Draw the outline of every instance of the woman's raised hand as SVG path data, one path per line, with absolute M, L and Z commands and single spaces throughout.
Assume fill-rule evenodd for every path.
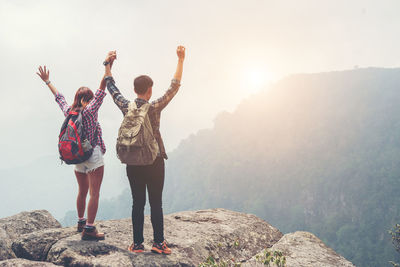
M 48 82 L 49 80 L 49 70 L 45 68 L 47 67 L 45 65 L 43 69 L 42 66 L 39 66 L 38 70 L 40 71 L 36 73 L 44 82 Z
M 56 95 L 58 92 L 56 88 L 49 80 L 49 70 L 48 70 L 45 65 L 42 69 L 42 66 L 39 66 L 38 70 L 40 71 L 36 73 L 46 84 L 50 89 L 53 94 Z

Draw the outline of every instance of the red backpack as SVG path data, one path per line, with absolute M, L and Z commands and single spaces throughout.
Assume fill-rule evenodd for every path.
M 70 111 L 69 115 L 66 118 L 61 128 L 58 145 L 60 157 L 66 164 L 76 164 L 81 163 L 85 161 L 91 156 L 93 152 L 93 148 L 92 146 L 85 136 L 83 127 L 82 116 L 81 112 Z

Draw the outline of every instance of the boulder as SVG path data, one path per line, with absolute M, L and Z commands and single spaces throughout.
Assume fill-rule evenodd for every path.
M 13 241 L 21 235 L 33 232 L 38 230 L 50 228 L 60 228 L 61 226 L 59 222 L 46 210 L 37 210 L 29 212 L 22 212 L 18 214 L 8 217 L 0 219 L 0 260 L 15 258 L 16 256 L 11 248 Z
M 36 231 L 31 233 L 25 234 L 16 239 L 15 240 L 12 245 L 12 249 L 15 254 L 18 258 L 24 258 L 29 260 L 42 261 L 46 260 L 48 252 L 54 243 L 64 238 L 77 234 L 76 227 L 70 227 L 68 228 L 54 228 Z
M 270 249 L 270 251 L 278 251 L 282 252 L 286 259 L 286 267 L 318 267 L 322 266 L 327 267 L 336 267 L 340 266 L 345 267 L 354 267 L 354 265 L 343 257 L 335 252 L 334 250 L 326 246 L 321 240 L 311 233 L 300 231 L 297 232 L 286 234 L 275 244 Z M 242 267 L 259 266 L 263 266 L 259 263 L 256 263 L 256 257 L 254 257 L 246 263 L 242 265 Z
M 98 222 L 98 228 L 106 233 L 106 240 L 97 242 L 80 240 L 80 235 L 72 235 L 62 239 L 54 244 L 48 253 L 47 260 L 58 265 L 75 266 L 196 266 L 211 255 L 216 259 L 235 259 L 235 261 L 245 261 L 257 253 L 261 247 L 270 247 L 282 237 L 281 232 L 256 216 L 222 209 L 214 209 L 210 210 L 188 211 L 165 215 L 164 220 L 165 236 L 173 251 L 172 255 L 167 256 L 154 254 L 150 252 L 153 236 L 150 218 L 146 215 L 144 228 L 145 246 L 146 252 L 137 254 L 128 252 L 127 248 L 132 242 L 132 227 L 130 219 L 116 220 Z
M 12 242 L 12 241 L 9 237 L 4 229 L 0 228 L 0 260 L 15 258 L 16 257 L 14 253 L 11 248 Z
M 23 234 L 30 233 L 38 230 L 50 228 L 60 228 L 61 224 L 46 210 L 36 210 L 34 211 L 26 212 L 22 212 L 18 214 L 8 217 L 0 219 L 0 228 L 4 229 L 9 237 L 10 238 L 14 238 L 19 236 Z

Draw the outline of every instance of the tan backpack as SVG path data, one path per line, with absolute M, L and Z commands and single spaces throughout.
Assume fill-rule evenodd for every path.
M 152 128 L 148 114 L 150 104 L 148 103 L 143 104 L 139 109 L 134 101 L 129 103 L 128 110 L 124 117 L 123 121 L 120 127 L 116 146 L 117 154 L 122 163 L 130 165 L 151 165 L 155 160 L 159 149 L 157 141 L 154 137 Z

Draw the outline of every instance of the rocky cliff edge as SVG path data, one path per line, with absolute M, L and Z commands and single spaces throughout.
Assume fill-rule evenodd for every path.
M 150 219 L 147 215 L 144 224 L 145 248 L 146 252 L 137 254 L 128 252 L 127 247 L 132 243 L 132 227 L 130 219 L 102 221 L 97 222 L 97 227 L 106 234 L 106 239 L 102 241 L 82 241 L 75 227 L 62 228 L 59 222 L 48 212 L 44 210 L 38 210 L 30 212 L 23 212 L 7 218 L 0 219 L 0 267 L 11 266 L 54 266 L 58 265 L 69 266 L 198 266 L 202 264 L 206 266 L 215 266 L 213 262 L 224 262 L 228 267 L 238 263 L 244 266 L 264 266 L 267 257 L 265 248 L 272 253 L 279 252 L 282 256 L 277 255 L 269 258 L 284 260 L 284 266 L 355 266 L 326 245 L 322 241 L 312 234 L 307 232 L 297 232 L 284 235 L 277 229 L 265 221 L 253 215 L 241 213 L 223 209 L 209 209 L 211 210 L 188 211 L 169 214 L 164 216 L 165 235 L 173 253 L 168 256 L 154 254 L 150 252 L 153 237 Z

